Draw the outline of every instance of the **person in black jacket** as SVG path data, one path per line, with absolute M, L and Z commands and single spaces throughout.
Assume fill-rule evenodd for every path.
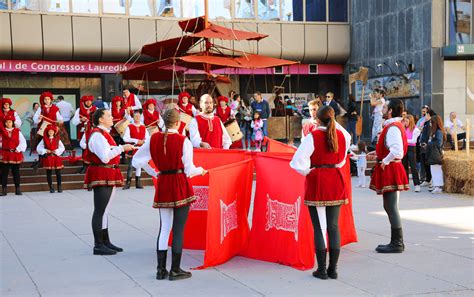
M 419 139 L 421 151 L 421 176 L 424 177 L 424 182 L 420 185 L 423 187 L 430 186 L 432 177 L 431 174 L 430 166 L 427 162 L 427 144 L 428 144 L 431 132 L 431 117 L 435 115 L 434 111 L 430 110 L 425 114 L 425 120 L 420 138 Z
M 351 134 L 352 138 L 353 144 L 357 144 L 356 124 L 358 119 L 358 115 L 356 105 L 355 99 L 354 95 L 349 95 L 348 109 L 346 114 L 348 121 L 348 132 Z
M 324 105 L 330 106 L 334 109 L 335 113 L 335 117 L 337 117 L 341 112 L 337 102 L 334 99 L 334 93 L 332 92 L 328 92 L 326 95 L 326 100 L 324 103 Z

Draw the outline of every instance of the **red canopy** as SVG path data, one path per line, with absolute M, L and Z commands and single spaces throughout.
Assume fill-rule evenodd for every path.
M 251 32 L 233 29 L 218 25 L 210 23 L 209 27 L 197 33 L 193 34 L 189 36 L 204 38 L 212 38 L 226 40 L 255 40 L 257 41 L 262 39 L 268 37 L 268 35 L 255 32 Z
M 201 16 L 196 18 L 180 21 L 179 20 L 179 25 L 183 31 L 184 32 L 189 32 L 193 33 L 202 31 L 205 27 L 205 20 L 203 16 Z
M 149 63 L 135 67 L 125 71 L 120 72 L 124 79 L 140 80 L 151 81 L 165 81 L 173 79 L 173 70 L 165 69 L 161 67 L 172 64 L 173 59 L 165 59 L 158 61 Z
M 188 51 L 190 47 L 191 47 L 200 40 L 200 38 L 189 36 L 184 36 L 165 40 L 145 45 L 142 48 L 141 53 L 158 59 L 165 59 L 171 57 L 178 56 L 182 55 Z
M 297 64 L 298 62 L 281 59 L 274 58 L 253 54 L 247 54 L 246 56 L 232 57 L 227 56 L 205 55 L 196 55 L 191 55 L 180 57 L 175 58 L 189 64 L 209 64 L 214 66 L 214 68 L 217 66 L 237 68 L 266 68 L 287 65 Z M 196 69 L 192 67 L 188 67 L 188 68 Z

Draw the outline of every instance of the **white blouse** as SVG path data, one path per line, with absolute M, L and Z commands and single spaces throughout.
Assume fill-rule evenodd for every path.
M 389 153 L 382 161 L 386 166 L 391 162 L 396 159 L 402 159 L 404 154 L 403 147 L 403 143 L 401 131 L 398 127 L 393 126 L 389 128 L 385 137 L 385 146 L 389 149 Z M 400 117 L 395 117 L 397 118 L 392 118 L 385 121 L 383 125 L 384 127 L 395 122 L 399 122 L 403 119 Z
M 46 149 L 44 144 L 44 140 L 42 139 L 38 145 L 37 147 L 37 151 L 39 155 L 43 155 L 47 153 L 47 149 Z M 54 152 L 55 155 L 60 156 L 64 152 L 65 148 L 61 140 L 59 140 L 58 150 L 57 148 Z

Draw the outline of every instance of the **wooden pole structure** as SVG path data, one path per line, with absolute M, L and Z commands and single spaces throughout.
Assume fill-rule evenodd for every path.
M 466 119 L 466 140 L 465 138 L 466 144 L 466 151 L 468 158 L 470 155 L 470 130 L 471 126 L 470 119 Z

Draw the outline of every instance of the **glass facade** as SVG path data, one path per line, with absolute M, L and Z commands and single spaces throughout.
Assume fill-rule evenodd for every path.
M 335 22 L 348 22 L 348 12 L 349 0 L 207 0 L 209 8 L 209 19 L 228 20 L 235 19 L 273 21 Z M 22 10 L 61 13 L 96 14 L 111 14 L 152 17 L 191 18 L 204 15 L 204 0 L 0 0 L 0 10 Z M 467 4 L 471 7 L 471 0 L 448 0 L 458 7 L 463 7 Z
M 448 16 L 449 44 L 471 44 L 471 24 L 472 8 L 472 4 L 471 0 L 449 0 Z

